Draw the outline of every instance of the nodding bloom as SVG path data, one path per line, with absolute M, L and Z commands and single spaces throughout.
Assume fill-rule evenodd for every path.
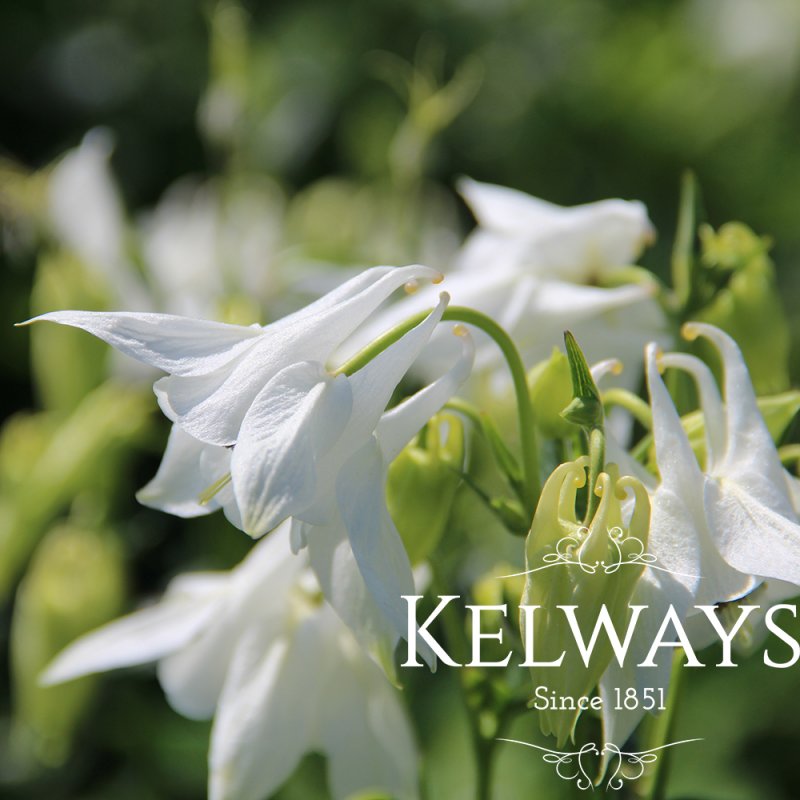
M 612 199 L 570 208 L 556 206 L 518 191 L 464 179 L 458 187 L 479 223 L 469 236 L 446 281 L 453 303 L 481 311 L 503 326 L 514 339 L 528 368 L 549 357 L 553 347 L 561 343 L 564 329 L 570 329 L 584 345 L 589 363 L 616 356 L 627 365 L 622 381 L 632 390 L 638 387 L 643 348 L 652 339 L 666 345 L 670 340 L 666 318 L 656 299 L 658 285 L 649 273 L 630 268 L 655 234 L 642 203 Z M 427 288 L 380 313 L 362 334 L 366 341 L 377 331 L 432 303 L 432 292 Z M 478 332 L 475 379 L 490 377 L 493 387 L 503 387 L 506 376 L 497 348 L 486 336 Z M 438 373 L 453 356 L 453 341 L 438 334 L 417 368 L 427 378 Z M 481 385 L 470 382 L 476 391 Z
M 161 408 L 175 424 L 157 476 L 137 495 L 142 502 L 182 516 L 196 516 L 222 507 L 232 523 L 254 537 L 263 535 L 289 516 L 296 518 L 295 551 L 306 543 L 313 528 L 333 528 L 329 540 L 346 540 L 368 591 L 364 592 L 399 635 L 407 631 L 401 595 L 413 593 L 412 570 L 398 533 L 386 510 L 384 485 L 388 465 L 468 376 L 474 355 L 471 339 L 461 328 L 461 352 L 447 369 L 428 385 L 387 412 L 391 396 L 441 320 L 449 298 L 444 294 L 423 320 L 350 375 L 331 367 L 332 351 L 396 288 L 411 280 L 439 277 L 432 269 L 415 267 L 370 269 L 299 312 L 265 327 L 244 327 L 154 314 L 55 312 L 37 317 L 86 329 L 129 354 L 172 373 L 154 384 Z M 352 596 L 341 599 L 331 584 L 327 591 L 345 620 L 352 619 Z M 318 551 L 314 559 L 322 580 L 331 567 Z
M 289 541 L 289 521 L 257 544 L 243 562 L 230 572 L 189 573 L 174 578 L 160 602 L 113 622 L 77 640 L 58 656 L 42 677 L 46 684 L 62 683 L 83 675 L 157 661 L 158 678 L 172 707 L 190 719 L 214 718 L 209 753 L 209 800 L 257 800 L 272 795 L 293 772 L 305 752 L 322 752 L 328 759 L 328 783 L 332 798 L 343 800 L 364 791 L 385 792 L 402 800 L 417 798 L 417 758 L 412 733 L 397 691 L 323 599 L 304 558 L 291 556 Z
M 800 524 L 796 504 L 796 484 L 784 468 L 759 407 L 740 348 L 730 336 L 714 326 L 690 322 L 682 330 L 687 339 L 702 337 L 711 342 L 719 353 L 723 370 L 722 393 L 706 363 L 686 353 L 661 353 L 655 344 L 646 348 L 646 369 L 653 420 L 653 434 L 659 479 L 651 489 L 652 512 L 648 550 L 658 559 L 663 571 L 644 570 L 631 602 L 655 609 L 654 620 L 671 606 L 682 620 L 691 614 L 695 605 L 713 605 L 741 599 L 763 584 L 772 598 L 793 596 L 800 588 Z M 634 638 L 625 667 L 612 662 L 600 686 L 610 697 L 614 686 L 636 686 L 640 691 L 646 687 L 665 687 L 669 684 L 671 660 L 663 651 L 654 668 L 638 669 L 654 632 L 643 627 Z M 668 367 L 686 372 L 696 384 L 705 425 L 705 460 L 699 463 L 660 373 Z M 605 715 L 607 740 L 622 744 L 643 714 L 622 710 Z

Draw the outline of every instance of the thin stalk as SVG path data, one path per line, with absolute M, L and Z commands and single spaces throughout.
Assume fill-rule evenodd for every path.
M 676 714 L 682 691 L 684 654 L 682 650 L 677 650 L 673 659 L 670 683 L 665 710 L 658 716 L 649 717 L 643 740 L 643 750 L 649 750 L 663 746 L 671 741 L 675 732 Z M 671 754 L 671 750 L 664 750 L 652 767 L 636 784 L 636 796 L 642 800 L 665 800 Z
M 605 464 L 605 435 L 602 427 L 595 427 L 589 433 L 589 474 L 587 511 L 584 523 L 586 527 L 590 525 L 599 506 L 600 498 L 595 491 L 599 474 L 603 471 Z
M 623 408 L 629 412 L 642 426 L 648 430 L 652 430 L 652 412 L 648 403 L 637 395 L 625 389 L 619 388 L 613 388 L 603 392 L 602 399 L 605 409 L 614 406 Z
M 487 315 L 470 308 L 455 306 L 445 309 L 442 319 L 472 325 L 487 334 L 499 347 L 509 367 L 516 396 L 524 478 L 523 501 L 527 511 L 532 517 L 539 494 L 538 458 L 534 414 L 529 392 L 524 364 L 516 346 L 507 332 Z M 337 370 L 339 374 L 352 375 L 426 318 L 430 312 L 426 311 L 412 316 L 376 339 Z

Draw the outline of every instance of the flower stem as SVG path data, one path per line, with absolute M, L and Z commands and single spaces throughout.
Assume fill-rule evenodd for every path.
M 602 399 L 604 407 L 618 406 L 628 411 L 642 426 L 648 430 L 652 430 L 652 412 L 649 405 L 644 400 L 628 390 L 620 388 L 614 388 L 606 390 L 602 394 Z
M 589 480 L 588 484 L 589 490 L 586 515 L 584 525 L 590 526 L 599 505 L 601 498 L 595 491 L 597 484 L 598 477 L 605 467 L 605 436 L 603 427 L 599 426 L 591 429 L 589 436 Z
M 669 743 L 675 730 L 676 714 L 682 689 L 684 652 L 678 649 L 673 659 L 670 683 L 665 710 L 660 715 L 647 718 L 647 724 L 643 726 L 642 749 L 653 749 Z M 665 750 L 651 768 L 637 783 L 635 789 L 636 796 L 644 800 L 663 800 L 666 796 L 667 781 L 671 754 L 670 750 Z
M 442 320 L 460 322 L 476 327 L 493 339 L 500 349 L 509 367 L 516 396 L 522 456 L 522 463 L 524 479 L 523 500 L 526 510 L 532 518 L 539 494 L 538 456 L 533 408 L 530 397 L 524 363 L 515 344 L 507 332 L 487 315 L 466 307 L 455 306 L 445 309 Z M 426 311 L 412 316 L 376 339 L 338 369 L 337 373 L 351 375 L 357 371 L 425 319 L 430 312 Z

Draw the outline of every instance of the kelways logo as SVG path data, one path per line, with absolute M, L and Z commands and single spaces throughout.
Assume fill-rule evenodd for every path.
M 618 665 L 624 666 L 635 635 L 654 629 L 645 658 L 635 664 L 641 668 L 656 668 L 659 652 L 682 649 L 685 653 L 685 666 L 697 668 L 707 666 L 698 659 L 682 621 L 682 614 L 672 605 L 660 613 L 660 619 L 653 625 L 653 615 L 660 612 L 645 605 L 631 605 L 623 636 L 617 631 L 606 604 L 601 604 L 589 636 L 584 635 L 577 618 L 578 605 L 557 605 L 554 610 L 561 613 L 584 667 L 588 668 L 602 633 L 606 638 L 603 644 L 609 644 Z M 402 596 L 407 604 L 407 655 L 402 667 L 422 667 L 417 649 L 420 641 L 432 650 L 443 664 L 452 667 L 508 667 L 514 654 L 511 649 L 503 659 L 485 660 L 482 654 L 482 642 L 490 639 L 503 643 L 503 628 L 486 632 L 483 624 L 484 614 L 508 616 L 508 604 L 464 606 L 471 619 L 471 660 L 465 664 L 456 662 L 430 631 L 430 626 L 448 605 L 461 599 L 459 595 L 440 595 L 438 605 L 423 622 L 418 621 L 417 612 L 422 595 Z M 720 620 L 718 605 L 697 605 L 693 607 L 710 625 L 722 646 L 722 659 L 712 666 L 729 668 L 739 666 L 733 659 L 733 641 L 746 623 L 763 610 L 761 605 L 725 604 L 726 624 Z M 778 612 L 786 611 L 796 618 L 797 606 L 793 604 L 777 604 L 766 608 L 763 619 L 766 629 L 787 646 L 790 652 L 782 659 L 773 657 L 768 646 L 763 653 L 764 665 L 782 669 L 794 666 L 800 659 L 800 643 L 779 625 L 775 618 Z M 557 668 L 565 666 L 566 649 L 555 659 L 537 660 L 534 646 L 537 615 L 543 611 L 548 615 L 554 613 L 552 609 L 545 610 L 539 605 L 519 605 L 524 657 L 517 666 L 531 668 Z M 733 619 L 733 607 L 739 608 L 739 615 Z

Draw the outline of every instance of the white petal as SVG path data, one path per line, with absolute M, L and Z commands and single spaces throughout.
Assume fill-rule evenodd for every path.
M 714 326 L 698 323 L 689 323 L 683 329 L 690 335 L 701 335 L 711 340 L 720 352 L 724 369 L 724 393 L 727 410 L 727 448 L 723 458 L 714 467 L 714 476 L 737 482 L 760 503 L 788 519 L 794 516 L 791 500 L 786 490 L 782 465 L 768 429 L 759 409 L 748 371 L 739 347 L 732 338 Z
M 626 657 L 621 668 L 614 657 L 600 680 L 599 687 L 603 703 L 603 740 L 621 747 L 630 736 L 644 715 L 641 709 L 629 710 L 616 708 L 615 688 L 623 692 L 628 688 L 636 688 L 640 702 L 645 688 L 662 688 L 666 691 L 670 682 L 673 651 L 667 648 L 660 648 L 654 659 L 656 667 L 638 667 L 646 658 L 670 604 L 674 607 L 679 619 L 683 620 L 693 600 L 691 593 L 672 576 L 647 569 L 638 583 L 629 605 L 643 605 L 647 607 L 641 614 Z
M 471 335 L 458 335 L 462 343 L 462 353 L 454 365 L 445 373 L 436 380 L 383 415 L 376 427 L 376 435 L 387 463 L 393 461 L 409 441 L 426 423 L 452 396 L 469 375 L 473 364 L 475 350 Z
M 49 321 L 82 329 L 96 336 L 131 357 L 176 375 L 190 375 L 208 372 L 227 364 L 247 350 L 261 334 L 261 328 L 240 326 L 163 314 L 130 312 L 55 311 L 35 317 L 21 324 L 28 324 L 39 321 Z
M 693 514 L 702 515 L 702 491 L 704 479 L 695 457 L 672 400 L 660 375 L 657 364 L 657 347 L 649 344 L 646 350 L 646 368 L 647 380 L 653 417 L 653 432 L 657 462 L 663 485 L 674 491 L 691 510 Z
M 291 775 L 304 753 L 312 749 L 316 708 L 327 699 L 321 692 L 320 674 L 327 666 L 316 629 L 302 621 L 293 635 L 265 643 L 257 628 L 252 628 L 239 644 L 223 689 L 213 727 L 209 757 L 209 800 L 261 800 L 270 796 Z
M 733 569 L 720 556 L 708 525 L 704 500 L 704 489 L 707 479 L 700 470 L 676 410 L 657 368 L 656 347 L 652 345 L 646 349 L 647 377 L 653 415 L 653 433 L 661 482 L 652 497 L 652 510 L 648 549 L 659 558 L 659 563 L 665 568 L 684 575 L 677 578 L 697 594 L 698 602 L 717 602 L 741 596 L 754 585 L 752 578 Z
M 677 368 L 689 373 L 694 379 L 698 388 L 705 427 L 706 444 L 708 457 L 706 471 L 712 472 L 716 463 L 725 454 L 726 444 L 727 412 L 724 406 L 712 373 L 708 366 L 697 357 L 683 353 L 667 353 L 658 360 L 663 368 Z
M 231 467 L 235 496 L 243 517 L 244 530 L 254 537 L 265 533 L 283 519 L 302 511 L 315 498 L 317 461 L 336 441 L 347 423 L 351 412 L 350 384 L 344 375 L 333 378 L 316 363 L 300 363 L 288 367 L 271 380 L 258 395 L 245 417 L 233 455 Z
M 374 431 L 396 387 L 422 351 L 443 314 L 449 298 L 443 292 L 435 309 L 421 322 L 349 378 L 353 399 L 353 413 L 345 436 L 361 442 Z
M 107 271 L 106 277 L 112 280 L 123 255 L 124 245 L 124 213 L 119 193 L 110 171 L 109 162 L 113 146 L 109 132 L 103 129 L 94 129 L 87 134 L 79 147 L 68 152 L 53 169 L 48 182 L 48 210 L 58 237 L 90 267 Z
M 377 441 L 373 438 L 352 456 L 339 473 L 336 483 L 336 493 L 341 516 L 349 537 L 353 553 L 366 585 L 381 611 L 385 615 L 399 635 L 405 637 L 407 633 L 406 604 L 401 595 L 414 594 L 414 583 L 410 563 L 400 537 L 387 511 L 384 497 L 385 467 Z
M 740 571 L 763 577 L 776 579 L 800 585 L 800 527 L 795 518 L 788 519 L 762 503 L 748 491 L 734 483 L 723 481 L 709 481 L 706 488 L 707 510 L 717 546 L 724 559 Z
M 393 655 L 399 636 L 377 606 L 366 585 L 354 557 L 347 533 L 337 513 L 336 519 L 326 527 L 307 527 L 307 534 L 309 562 L 316 575 L 324 595 L 339 617 L 352 631 L 365 650 L 373 655 L 381 666 L 390 674 L 394 673 Z
M 81 676 L 113 669 L 147 663 L 157 660 L 186 646 L 208 623 L 215 613 L 215 591 L 209 591 L 202 596 L 185 594 L 172 597 L 156 605 L 128 615 L 78 639 L 63 651 L 49 666 L 41 678 L 46 685 L 68 681 Z
M 201 505 L 200 498 L 215 481 L 224 477 L 230 470 L 230 451 L 226 448 L 202 443 L 190 436 L 177 426 L 173 425 L 163 457 L 155 477 L 136 494 L 137 500 L 144 505 L 182 517 L 194 517 L 208 514 L 220 508 L 219 495 L 213 498 Z
M 441 281 L 443 276 L 438 271 L 419 265 L 402 267 L 376 267 L 363 272 L 317 301 L 280 321 L 286 336 L 296 341 L 301 350 L 301 356 L 296 360 L 313 360 L 326 362 L 331 356 L 378 308 L 391 294 L 406 283 L 422 280 Z
M 211 716 L 218 702 L 238 641 L 250 627 L 255 626 L 267 642 L 274 640 L 283 628 L 288 614 L 290 590 L 306 561 L 291 554 L 288 544 L 288 526 L 283 526 L 255 546 L 241 564 L 226 576 L 228 584 L 224 597 L 220 598 L 214 617 L 187 646 L 165 658 L 158 664 L 158 677 L 170 704 L 184 716 L 201 719 Z
M 562 207 L 534 197 L 523 192 L 502 186 L 479 182 L 468 178 L 461 178 L 457 184 L 457 189 L 469 206 L 481 226 L 508 234 L 529 235 L 537 229 L 545 229 L 559 222 L 566 210 Z
M 371 791 L 388 794 L 398 800 L 413 800 L 418 797 L 417 782 L 417 758 L 410 725 L 402 707 L 398 691 L 389 684 L 380 670 L 359 651 L 349 632 L 323 608 L 318 621 L 318 628 L 326 637 L 328 671 L 326 684 L 331 688 L 319 708 L 318 735 L 319 745 L 328 758 L 328 778 L 332 800 L 346 800 L 356 794 Z

